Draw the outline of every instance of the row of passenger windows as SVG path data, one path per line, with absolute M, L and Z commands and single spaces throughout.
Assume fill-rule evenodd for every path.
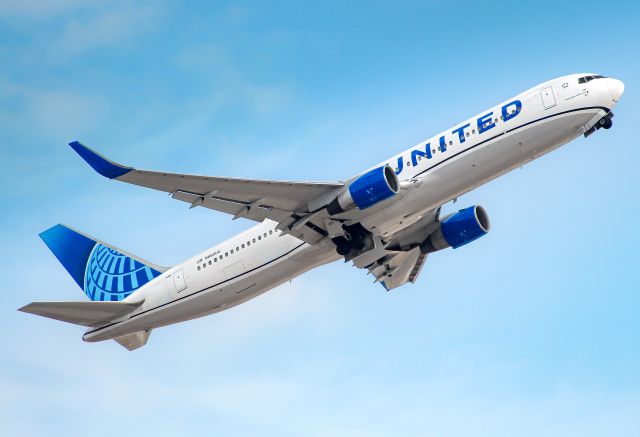
M 605 76 L 598 75 L 594 75 L 592 76 L 585 76 L 578 79 L 578 83 L 581 84 L 586 83 L 592 80 L 597 79 L 605 78 Z
M 248 241 L 228 250 L 224 252 L 224 254 L 221 253 L 212 259 L 205 261 L 200 265 L 197 266 L 197 269 L 200 270 L 207 267 L 207 265 L 211 266 L 212 264 L 222 260 L 223 258 L 227 258 L 231 255 L 256 243 L 264 238 L 265 239 L 269 236 L 274 234 L 274 229 L 257 236 Z M 275 230 L 276 234 L 280 231 Z
M 472 135 L 476 135 L 476 129 L 472 128 L 470 133 L 468 130 L 465 135 L 468 139 Z M 499 116 L 501 117 L 493 119 L 493 122 L 493 123 L 497 123 L 503 120 L 503 115 Z M 490 119 L 483 126 L 483 128 L 489 126 L 492 122 Z M 453 145 L 453 139 L 448 139 L 448 145 L 451 146 Z M 436 154 L 437 148 L 432 148 L 432 154 L 434 155 Z M 421 160 L 424 158 L 418 154 L 417 160 Z M 513 110 L 507 114 L 511 115 L 516 112 Z M 407 161 L 407 166 L 411 166 L 411 161 Z M 395 170 L 397 172 L 400 170 L 397 167 Z

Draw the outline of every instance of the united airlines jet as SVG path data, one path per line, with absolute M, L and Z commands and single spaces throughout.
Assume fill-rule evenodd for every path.
M 315 267 L 342 259 L 364 270 L 388 291 L 417 280 L 428 254 L 451 247 L 457 249 L 488 233 L 490 225 L 487 213 L 480 205 L 471 206 L 441 217 L 441 205 L 584 134 L 585 138 L 598 130 L 612 127 L 612 109 L 624 93 L 622 81 L 593 74 L 574 74 L 545 82 L 478 114 L 342 182 L 301 182 L 241 179 L 147 171 L 117 164 L 76 141 L 69 144 L 100 176 L 161 191 L 191 206 L 212 209 L 259 223 L 254 227 L 173 267 L 159 266 L 60 223 L 39 235 L 90 300 L 74 302 L 33 302 L 19 310 L 88 327 L 82 338 L 89 343 L 113 339 L 131 351 L 145 345 L 152 329 L 226 310 L 255 297 Z

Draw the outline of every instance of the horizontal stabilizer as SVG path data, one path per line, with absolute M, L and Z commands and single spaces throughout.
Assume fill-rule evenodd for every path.
M 91 327 L 119 318 L 132 312 L 141 305 L 145 301 L 141 300 L 136 302 L 108 302 L 92 301 L 70 302 L 33 302 L 19 309 L 20 311 L 74 324 Z
M 151 330 L 147 330 L 145 331 L 141 331 L 121 336 L 114 339 L 118 343 L 123 346 L 130 351 L 137 349 L 143 346 L 147 343 Z

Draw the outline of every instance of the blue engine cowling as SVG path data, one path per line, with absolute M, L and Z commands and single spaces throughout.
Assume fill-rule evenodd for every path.
M 362 210 L 370 207 L 393 196 L 398 192 L 399 186 L 399 182 L 397 176 L 394 171 L 390 166 L 386 165 L 369 171 L 363 174 L 349 184 L 348 188 L 341 193 L 338 197 L 327 206 L 327 210 L 331 215 L 346 211 L 355 207 Z
M 490 229 L 490 224 L 488 216 L 485 210 L 480 205 L 475 205 L 461 210 L 447 217 L 440 222 L 439 228 L 428 237 L 421 245 L 421 250 L 426 253 L 443 249 L 449 247 L 456 248 L 460 247 L 477 239 L 488 233 Z

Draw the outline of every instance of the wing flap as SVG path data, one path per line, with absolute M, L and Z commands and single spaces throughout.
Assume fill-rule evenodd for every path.
M 279 221 L 284 220 L 291 216 L 295 212 L 287 210 L 284 210 L 263 204 L 263 199 L 259 198 L 250 202 L 229 198 L 224 198 L 216 194 L 207 193 L 203 195 L 198 193 L 190 192 L 181 189 L 172 193 L 172 198 L 190 203 L 191 207 L 195 207 L 200 206 L 226 213 L 231 215 L 235 218 L 241 217 L 261 222 L 268 218 L 272 220 Z
M 19 309 L 19 311 L 70 323 L 90 327 L 99 325 L 108 321 L 120 318 L 132 312 L 142 304 L 143 300 L 135 302 L 113 302 L 91 301 L 69 302 L 33 302 Z
M 387 256 L 381 260 L 368 267 L 369 273 L 376 277 L 376 282 L 381 282 L 387 291 L 394 289 L 409 282 L 414 282 L 426 258 L 426 254 L 422 254 L 419 247 L 414 247 L 413 249 L 402 251 L 389 251 Z

